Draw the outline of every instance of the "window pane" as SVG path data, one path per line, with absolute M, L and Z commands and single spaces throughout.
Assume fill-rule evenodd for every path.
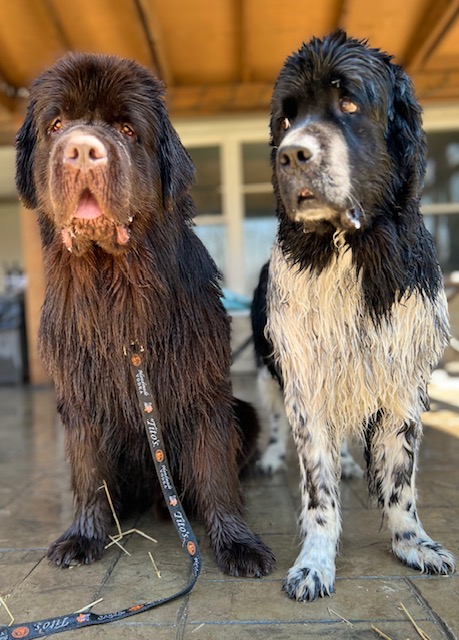
M 226 281 L 227 267 L 227 253 L 226 249 L 227 239 L 226 225 L 218 224 L 202 224 L 196 226 L 194 229 L 197 235 L 202 241 L 211 255 L 222 275 L 222 286 L 224 286 Z
M 424 215 L 424 220 L 427 228 L 433 236 L 437 251 L 438 259 L 442 269 L 445 273 L 449 273 L 453 271 L 459 271 L 459 214 L 451 214 L 449 215 Z
M 268 143 L 248 143 L 242 145 L 245 213 L 244 228 L 245 293 L 251 296 L 258 281 L 260 270 L 269 257 L 277 226 L 277 220 L 275 216 L 275 199 L 271 183 L 270 148 Z
M 427 170 L 422 200 L 422 205 L 435 204 L 457 203 L 459 208 L 459 131 L 449 131 L 447 132 L 434 132 L 427 135 L 428 149 Z M 436 215 L 428 215 L 424 216 L 427 227 L 434 237 L 441 266 L 446 273 L 459 269 L 459 213 L 440 212 Z
M 256 285 L 257 285 L 261 268 L 269 258 L 277 227 L 277 218 L 273 215 L 268 218 L 258 218 L 246 219 L 244 223 L 244 248 L 245 270 L 245 293 L 251 296 Z
M 272 182 L 271 181 L 270 148 L 268 142 L 264 143 L 247 143 L 242 145 L 243 161 L 243 178 L 244 184 Z
M 273 217 L 275 213 L 276 207 L 274 194 L 273 194 L 272 190 L 268 193 L 256 193 L 254 194 L 250 193 L 245 195 L 245 216 L 248 218 L 260 218 Z
M 428 153 L 427 170 L 422 202 L 425 204 L 430 203 L 459 202 L 459 131 L 451 131 L 447 132 L 438 132 L 432 133 L 427 135 L 428 147 Z
M 196 205 L 197 215 L 220 215 L 222 211 L 221 194 L 220 148 L 216 146 L 211 147 L 199 147 L 187 149 L 194 163 L 196 172 L 196 184 L 192 191 L 192 195 Z

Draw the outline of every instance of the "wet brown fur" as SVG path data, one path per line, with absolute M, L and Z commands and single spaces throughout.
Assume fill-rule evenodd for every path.
M 234 575 L 262 575 L 270 572 L 274 560 L 270 551 L 250 530 L 243 519 L 237 459 L 243 447 L 245 422 L 239 429 L 234 410 L 239 406 L 254 428 L 254 413 L 234 401 L 229 378 L 230 356 L 229 321 L 221 302 L 217 268 L 192 230 L 193 203 L 188 193 L 193 181 L 193 166 L 168 119 L 161 84 L 135 62 L 112 57 L 72 54 L 60 60 L 33 83 L 27 116 L 17 138 L 17 187 L 25 205 L 37 209 L 43 244 L 47 285 L 39 339 L 40 354 L 55 384 L 59 411 L 66 431 L 66 445 L 75 497 L 75 520 L 66 532 L 51 545 L 48 557 L 59 566 L 96 560 L 101 556 L 112 517 L 105 498 L 97 489 L 105 479 L 120 512 L 139 501 L 153 503 L 160 494 L 123 346 L 134 340 L 146 348 L 147 367 L 174 477 L 186 498 L 204 520 L 220 569 Z M 82 178 L 66 167 L 60 146 L 73 131 L 89 133 L 102 141 L 108 151 L 108 165 Z M 92 189 L 104 215 L 94 223 L 71 218 L 83 188 Z M 115 230 L 120 225 L 130 236 L 126 244 L 117 243 Z M 71 252 L 63 242 L 63 228 L 71 231 Z M 123 123 L 131 124 L 134 136 L 123 135 Z M 62 125 L 53 130 L 57 117 Z

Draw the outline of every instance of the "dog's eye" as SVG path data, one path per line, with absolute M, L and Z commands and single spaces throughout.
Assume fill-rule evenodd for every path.
M 358 106 L 353 102 L 349 99 L 345 98 L 341 98 L 339 101 L 339 107 L 342 112 L 351 114 L 357 112 L 358 110 Z
M 60 118 L 56 118 L 52 123 L 48 129 L 47 131 L 48 133 L 52 133 L 57 131 L 61 129 L 63 125 L 61 120 Z
M 289 119 L 285 117 L 285 118 L 282 119 L 281 124 L 282 129 L 285 130 L 289 129 L 291 126 L 291 124 Z
M 135 135 L 135 133 L 131 126 L 127 124 L 123 124 L 121 127 L 121 131 L 124 135 L 129 136 L 131 137 Z

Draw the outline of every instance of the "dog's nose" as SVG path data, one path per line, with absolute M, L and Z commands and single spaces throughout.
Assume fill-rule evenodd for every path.
M 67 142 L 64 149 L 64 162 L 69 164 L 78 169 L 85 170 L 93 169 L 97 166 L 105 164 L 108 158 L 106 146 L 95 136 L 90 134 L 80 133 L 71 136 Z
M 312 161 L 314 157 L 314 153 L 310 148 L 299 145 L 291 145 L 280 149 L 279 156 L 279 163 L 283 168 L 292 170 L 303 167 L 308 163 Z

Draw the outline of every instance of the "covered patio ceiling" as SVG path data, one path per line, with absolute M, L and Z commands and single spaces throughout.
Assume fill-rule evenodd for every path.
M 37 74 L 68 50 L 114 53 L 136 59 L 153 70 L 167 84 L 169 109 L 174 116 L 194 116 L 268 110 L 273 83 L 285 57 L 313 35 L 321 36 L 339 26 L 353 36 L 369 39 L 370 44 L 391 52 L 413 77 L 422 104 L 459 101 L 459 0 L 324 0 L 140 0 L 3 0 L 0 24 L 0 144 L 11 144 L 24 112 L 26 89 Z

